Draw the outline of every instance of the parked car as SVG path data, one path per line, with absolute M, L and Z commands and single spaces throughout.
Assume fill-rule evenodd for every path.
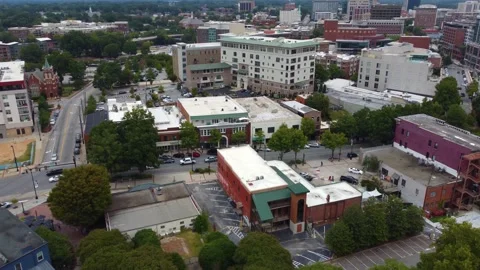
M 195 151 L 193 153 L 193 157 L 196 158 L 200 157 L 201 154 Z M 188 157 L 192 157 L 192 153 L 186 153 L 185 156 Z
M 271 149 L 267 148 L 261 148 L 259 149 L 258 150 L 258 151 L 262 151 L 271 152 Z
M 79 143 L 76 142 L 75 144 L 75 148 L 81 148 L 81 144 L 78 142 Z
M 58 157 L 56 153 L 53 153 L 51 157 L 51 161 L 57 161 Z
M 184 165 L 193 164 L 191 163 L 195 164 L 196 162 L 197 161 L 189 157 L 187 157 L 185 158 L 180 160 L 180 165 Z
M 345 182 L 356 185 L 358 184 L 358 180 L 355 178 L 351 176 L 341 176 L 340 179 L 340 181 L 344 181 Z
M 61 175 L 56 175 L 51 177 L 50 176 L 49 181 L 50 183 L 54 182 L 58 182 Z
M 120 91 L 117 93 L 121 95 L 122 94 L 127 94 L 127 92 L 125 91 Z
M 59 175 L 63 173 L 63 169 L 54 169 L 47 171 L 47 174 L 45 175 L 50 176 Z
M 79 155 L 81 151 L 80 149 L 82 148 L 79 148 L 75 147 L 74 150 L 74 155 Z
M 55 121 L 56 122 L 54 118 L 53 118 L 51 119 L 50 120 L 50 125 L 55 125 Z
M 350 158 L 355 158 L 359 156 L 357 154 L 353 152 L 349 152 L 348 154 L 347 152 L 347 157 Z
M 164 164 L 175 163 L 175 159 L 171 158 L 167 158 L 169 159 L 163 159 L 163 162 Z
M 176 158 L 184 158 L 185 156 L 185 154 L 183 153 L 177 153 L 173 154 L 173 157 Z
M 75 141 L 76 143 L 80 143 L 81 141 L 81 134 L 79 133 L 78 132 L 75 136 Z
M 310 147 L 307 143 L 304 147 L 304 149 L 309 149 Z
M 11 207 L 12 203 L 10 202 L 1 202 L 0 204 L 0 208 L 6 208 L 4 209 Z
M 171 159 L 172 157 L 173 156 L 166 155 L 162 155 L 158 157 L 160 158 L 158 159 L 168 160 L 166 159 Z
M 461 93 L 461 97 L 465 97 L 466 96 L 465 93 Z
M 208 155 L 212 155 L 216 156 L 217 154 L 217 149 L 216 148 L 212 148 L 208 150 L 207 153 Z
M 310 146 L 308 147 L 315 148 L 319 148 L 320 146 L 320 144 L 315 142 L 316 143 L 311 143 L 307 144 Z
M 227 198 L 228 201 L 233 208 L 237 208 L 237 205 L 235 201 L 230 198 Z
M 348 168 L 348 171 L 351 173 L 358 174 L 362 175 L 360 174 L 363 174 L 363 171 L 359 169 L 355 168 L 351 167 L 353 168 Z
M 207 163 L 215 162 L 217 161 L 217 157 L 215 156 L 210 156 L 204 159 L 206 160 L 203 160 Z

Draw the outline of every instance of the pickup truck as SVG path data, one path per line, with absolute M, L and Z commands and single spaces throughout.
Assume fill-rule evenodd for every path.
M 189 157 L 187 157 L 185 158 L 180 160 L 180 165 L 182 165 L 195 164 L 196 162 L 197 161 Z

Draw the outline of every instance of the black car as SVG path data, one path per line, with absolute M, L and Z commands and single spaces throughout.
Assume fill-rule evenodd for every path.
M 75 136 L 75 141 L 76 143 L 80 143 L 81 141 L 81 134 L 79 133 L 78 132 Z
M 63 169 L 54 169 L 47 171 L 47 174 L 45 175 L 50 176 L 58 175 L 63 173 Z
M 173 154 L 174 159 L 175 158 L 179 158 L 183 159 L 185 156 L 185 154 L 183 153 L 177 153 Z
M 209 155 L 211 155 L 216 156 L 217 154 L 217 149 L 216 148 L 212 148 L 208 150 L 207 153 Z
M 173 156 L 166 155 L 163 155 L 159 156 L 159 159 L 165 160 L 173 158 L 171 157 Z
M 80 148 L 75 147 L 74 150 L 74 155 L 79 155 L 80 153 Z
M 357 154 L 353 152 L 349 152 L 348 154 L 347 152 L 347 157 L 350 158 L 355 158 L 359 156 Z
M 171 158 L 167 159 L 163 159 L 163 163 L 166 164 L 171 163 L 175 163 L 175 159 Z
M 78 142 L 79 143 L 75 143 L 75 147 L 73 148 L 81 148 L 81 144 Z
M 356 185 L 358 184 L 358 180 L 355 178 L 351 176 L 341 176 L 340 179 L 340 181 L 344 181 L 345 182 Z
M 119 91 L 118 94 L 127 94 L 127 92 L 125 91 Z

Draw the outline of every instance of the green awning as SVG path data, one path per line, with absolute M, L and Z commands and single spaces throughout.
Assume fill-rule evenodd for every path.
M 254 136 L 252 139 L 253 142 L 262 143 L 264 140 L 264 138 L 260 137 Z
M 287 176 L 284 173 L 274 166 L 271 166 L 271 167 L 288 185 L 288 187 L 291 191 L 292 192 L 297 195 L 302 194 L 308 193 L 309 191 L 303 184 L 299 183 L 295 183 Z
M 261 221 L 265 222 L 273 219 L 273 215 L 268 204 L 269 202 L 281 200 L 290 198 L 291 192 L 289 188 L 284 188 L 284 189 L 266 192 L 254 194 L 252 196 L 258 215 Z

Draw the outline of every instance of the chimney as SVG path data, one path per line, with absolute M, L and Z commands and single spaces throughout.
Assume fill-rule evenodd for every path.
M 330 201 L 330 195 L 328 194 L 326 200 L 328 204 Z

